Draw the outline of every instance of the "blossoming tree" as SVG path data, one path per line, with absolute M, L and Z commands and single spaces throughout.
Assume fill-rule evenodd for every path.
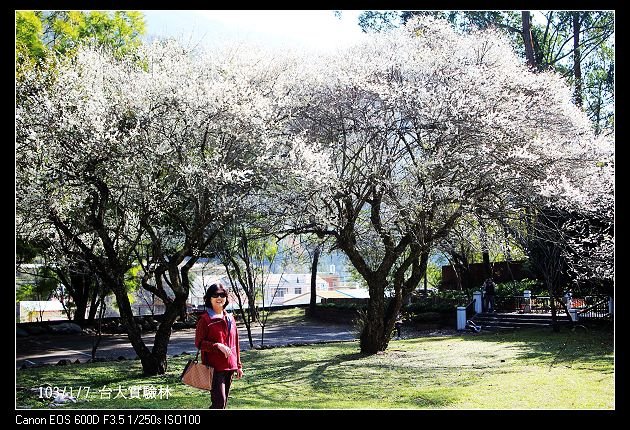
M 171 325 L 182 312 L 190 288 L 188 271 L 228 224 L 237 223 L 242 215 L 276 217 L 285 230 L 332 237 L 368 285 L 370 298 L 361 338 L 361 351 L 372 353 L 386 349 L 399 308 L 424 275 L 430 251 L 468 215 L 494 220 L 519 219 L 525 209 L 537 211 L 559 204 L 596 212 L 602 206 L 611 211 L 612 146 L 603 152 L 583 112 L 571 104 L 571 92 L 555 73 L 531 73 L 498 33 L 489 31 L 458 35 L 444 22 L 427 19 L 410 21 L 406 26 L 345 51 L 322 57 L 289 57 L 243 47 L 196 54 L 170 42 L 143 47 L 137 56 L 118 60 L 103 51 L 82 48 L 74 59 L 46 59 L 59 65 L 23 71 L 17 81 L 16 138 L 18 229 L 67 243 L 113 291 L 132 344 L 148 374 L 164 373 Z M 142 264 L 142 286 L 162 299 L 167 308 L 151 351 L 143 343 L 125 289 L 124 276 L 134 264 Z M 610 247 L 603 242 L 603 261 Z
M 82 49 L 73 60 L 61 59 L 56 67 L 44 67 L 41 72 L 27 71 L 17 83 L 17 154 L 18 212 L 21 228 L 69 240 L 98 276 L 111 287 L 132 344 L 148 375 L 166 371 L 166 352 L 173 321 L 183 312 L 190 287 L 188 271 L 225 224 L 248 211 L 249 197 L 269 186 L 274 179 L 293 172 L 292 161 L 311 150 L 297 147 L 304 141 L 288 139 L 285 124 L 292 114 L 292 99 L 287 90 L 293 63 L 242 47 L 204 54 L 191 52 L 169 41 L 142 48 L 138 57 L 118 60 L 102 50 Z M 134 319 L 123 277 L 134 264 L 143 265 L 142 286 L 163 300 L 166 309 L 151 350 L 143 343 L 139 326 Z
M 361 338 L 361 351 L 372 353 L 386 349 L 400 306 L 424 274 L 430 249 L 468 213 L 496 218 L 513 216 L 525 206 L 542 202 L 541 183 L 553 183 L 573 175 L 571 170 L 592 139 L 588 118 L 571 103 L 571 92 L 555 73 L 531 73 L 501 35 L 493 31 L 477 32 L 467 35 L 456 34 L 446 23 L 430 19 L 411 21 L 403 28 L 377 37 L 348 51 L 323 59 L 310 77 L 311 99 L 300 120 L 293 125 L 312 141 L 328 150 L 333 180 L 322 185 L 312 182 L 302 189 L 303 203 L 299 208 L 296 224 L 304 229 L 332 236 L 368 285 L 370 298 Z

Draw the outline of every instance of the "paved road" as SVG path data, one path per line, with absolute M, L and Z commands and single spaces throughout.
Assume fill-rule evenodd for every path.
M 93 335 L 52 335 L 46 334 L 16 338 L 16 368 L 21 367 L 24 363 L 31 364 L 54 364 L 62 359 L 79 360 L 83 363 L 90 358 L 94 339 Z M 300 323 L 296 325 L 272 326 L 265 328 L 265 345 L 276 346 L 291 344 L 354 340 L 356 336 L 350 325 L 340 325 L 305 323 Z M 137 357 L 126 335 L 116 335 L 110 334 L 103 336 L 97 351 L 97 357 L 108 357 L 117 358 L 121 356 L 130 359 Z M 181 354 L 183 352 L 194 353 L 194 329 L 184 329 L 172 332 L 168 350 L 168 356 Z M 239 334 L 241 350 L 249 350 L 249 344 L 244 327 L 239 327 Z M 148 333 L 142 337 L 148 347 L 152 347 L 155 333 Z M 259 327 L 253 334 L 254 345 L 260 345 L 261 335 Z

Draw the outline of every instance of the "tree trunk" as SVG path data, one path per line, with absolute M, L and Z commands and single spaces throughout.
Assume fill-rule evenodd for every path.
M 261 349 L 264 345 L 264 339 L 265 329 L 265 325 L 261 325 L 261 341 L 260 343 Z
M 121 320 L 125 326 L 130 341 L 134 350 L 138 355 L 142 363 L 144 376 L 152 376 L 164 373 L 166 369 L 157 363 L 150 351 L 144 343 L 141 336 L 141 331 L 134 318 L 132 310 L 124 283 L 124 274 L 117 277 L 112 285 L 112 289 L 115 295 Z
M 554 332 L 559 332 L 560 328 L 558 323 L 555 302 L 555 289 L 553 285 L 551 280 L 548 280 L 548 290 L 550 297 L 550 304 L 552 320 L 552 327 Z
M 97 326 L 97 331 L 96 336 L 93 340 L 93 344 L 91 353 L 91 357 L 92 361 L 96 359 L 96 352 L 101 341 L 102 337 L 102 320 L 105 312 L 105 308 L 104 297 L 101 297 L 100 301 L 99 306 L 94 306 L 94 309 L 99 308 L 99 314 Z
M 80 322 L 85 321 L 85 317 L 89 295 L 90 288 L 89 287 L 90 281 L 86 282 L 86 278 L 84 274 L 70 274 L 70 280 L 72 287 L 72 297 L 76 307 L 75 313 L 72 319 L 76 322 Z
M 383 351 L 387 347 L 400 313 L 403 306 L 409 299 L 413 290 L 417 287 L 422 277 L 426 277 L 429 252 L 425 249 L 422 253 L 417 245 L 412 245 L 412 252 L 415 256 L 411 265 L 411 272 L 408 278 L 404 279 L 405 270 L 401 272 L 397 271 L 399 276 L 394 275 L 394 297 L 390 300 L 384 313 L 384 346 Z
M 492 277 L 492 270 L 490 264 L 489 250 L 487 233 L 485 225 L 479 217 L 480 225 L 479 223 L 480 233 L 480 238 L 482 251 L 482 255 L 483 269 L 485 279 Z
M 600 124 L 601 122 L 601 118 L 602 96 L 602 82 L 599 80 L 597 90 L 598 88 L 597 95 L 597 101 L 594 105 L 595 119 L 595 134 L 598 135 L 600 134 L 602 128 Z
M 97 301 L 99 297 L 98 289 L 99 288 L 95 287 L 90 300 L 90 308 L 88 316 L 88 322 L 93 322 L 96 316 L 98 309 Z
M 482 253 L 484 271 L 486 279 L 492 277 L 492 269 L 490 264 L 489 251 L 485 248 Z
M 239 305 L 238 312 L 240 312 L 241 318 L 246 329 L 249 344 L 250 348 L 254 348 L 251 326 L 251 320 L 250 313 L 255 310 L 249 310 L 246 312 L 243 306 L 240 296 L 237 295 Z
M 576 106 L 582 107 L 583 103 L 582 90 L 581 56 L 580 47 L 580 30 L 581 26 L 580 19 L 580 13 L 576 11 L 572 13 L 573 21 L 573 39 L 574 43 L 573 58 L 573 64 L 575 84 L 575 90 L 574 95 Z
M 505 258 L 508 263 L 508 268 L 509 266 L 509 262 L 513 261 L 512 260 L 510 245 L 509 236 L 509 232 L 506 226 L 503 229 L 505 241 Z
M 243 278 L 239 265 L 233 256 L 229 256 L 223 263 L 225 267 L 228 278 L 235 292 L 238 303 L 238 308 L 244 324 L 245 325 L 250 348 L 254 348 L 252 333 L 252 323 L 256 321 L 257 308 L 255 304 L 253 291 L 255 286 L 249 284 L 251 278 L 247 277 Z M 232 271 L 230 267 L 233 269 L 237 279 L 235 280 L 230 273 Z M 243 296 L 244 295 L 248 306 L 246 310 L 243 301 Z
M 461 275 L 461 282 L 462 288 L 468 295 L 468 292 L 473 288 L 477 286 L 473 285 L 472 284 L 472 275 L 470 270 L 470 266 L 467 262 L 466 266 L 462 266 L 460 271 Z
M 531 30 L 531 16 L 529 11 L 522 11 L 522 36 L 524 44 L 527 63 L 531 69 L 536 68 L 536 62 L 534 54 L 534 50 L 533 41 Z
M 360 336 L 360 349 L 362 353 L 373 354 L 386 349 L 388 344 L 388 337 L 385 332 L 384 315 L 384 294 L 385 280 L 375 277 L 366 280 L 368 284 L 370 298 L 368 299 L 367 313 L 362 332 Z
M 316 283 L 317 271 L 318 263 L 321 251 L 321 244 L 318 244 L 314 251 L 312 264 L 311 271 L 311 282 L 310 291 L 311 295 L 310 298 L 309 309 L 310 315 L 314 315 L 316 304 L 316 296 L 317 292 Z
M 74 316 L 73 317 L 73 321 L 77 322 L 81 322 L 85 321 L 85 316 L 87 309 L 87 297 L 85 297 L 79 302 L 75 302 L 76 307 Z
M 239 274 L 239 279 L 242 285 L 245 285 L 245 292 L 248 302 L 248 311 L 250 315 L 250 320 L 253 324 L 258 321 L 258 315 L 256 309 L 256 287 L 253 273 L 251 265 L 251 259 L 249 253 L 248 237 L 244 229 L 243 229 L 240 236 L 241 258 L 245 265 L 245 279 L 242 279 Z M 240 265 L 232 258 L 232 263 L 235 269 Z M 263 301 L 264 299 L 264 285 L 263 287 Z
M 412 255 L 407 260 L 411 265 L 411 274 L 408 279 L 404 281 L 404 275 L 410 265 L 404 264 L 396 270 L 394 277 L 394 296 L 387 304 L 387 309 L 385 309 L 385 298 L 384 294 L 387 281 L 383 276 L 374 275 L 366 279 L 369 289 L 370 297 L 364 327 L 360 337 L 361 352 L 370 354 L 374 354 L 387 348 L 396 320 L 404 302 L 410 295 L 413 290 L 418 286 L 422 276 L 426 276 L 426 269 L 428 261 L 428 251 L 421 252 L 419 246 L 411 246 Z
M 151 375 L 164 374 L 167 369 L 167 352 L 171 334 L 171 329 L 173 324 L 180 314 L 183 306 L 185 309 L 185 298 L 177 297 L 173 302 L 166 304 L 166 308 L 161 322 L 155 334 L 154 345 L 151 352 L 150 357 L 142 361 L 144 373 Z

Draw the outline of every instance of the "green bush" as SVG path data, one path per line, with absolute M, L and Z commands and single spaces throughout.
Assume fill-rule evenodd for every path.
M 438 322 L 442 319 L 442 314 L 437 312 L 423 312 L 414 315 L 411 317 L 411 321 L 420 323 L 431 322 Z
M 437 291 L 432 295 L 438 299 L 449 301 L 458 301 L 467 304 L 472 299 L 471 295 L 464 291 L 454 290 L 444 290 L 442 291 Z
M 523 291 L 530 290 L 533 295 L 540 295 L 545 293 L 544 286 L 539 281 L 531 279 L 522 279 L 524 280 L 505 282 L 496 284 L 495 293 L 496 297 L 520 296 L 523 295 Z
M 457 301 L 452 300 L 428 299 L 426 300 L 419 301 L 403 307 L 403 311 L 411 315 L 411 316 L 424 313 L 431 312 L 441 314 L 453 312 L 457 306 Z
M 366 304 L 348 303 L 320 303 L 316 305 L 319 306 L 317 307 L 328 308 L 340 309 L 351 310 L 355 310 L 364 309 L 368 306 Z

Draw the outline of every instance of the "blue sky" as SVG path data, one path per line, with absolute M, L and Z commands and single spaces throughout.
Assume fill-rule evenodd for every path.
M 332 10 L 293 11 L 289 10 L 239 10 L 235 11 L 221 10 L 143 10 L 147 26 L 147 38 L 168 36 L 177 38 L 187 43 L 210 46 L 215 43 L 237 40 L 251 41 L 271 46 L 329 51 L 352 44 L 363 36 L 358 23 L 358 16 L 361 11 L 342 11 L 339 19 Z

